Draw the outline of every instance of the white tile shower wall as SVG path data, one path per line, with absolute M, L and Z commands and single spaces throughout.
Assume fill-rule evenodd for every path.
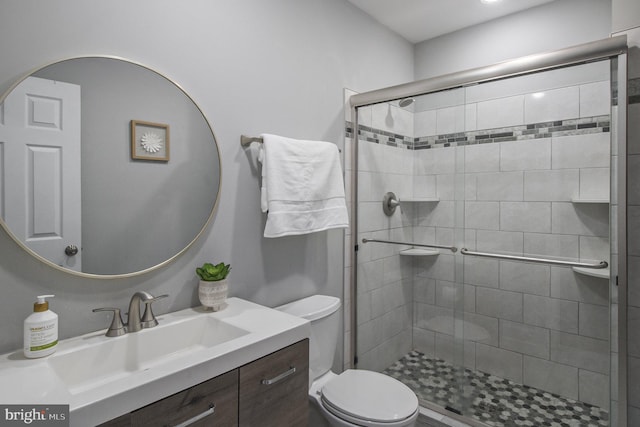
M 524 96 L 515 96 L 498 99 L 485 101 L 477 103 L 477 129 L 489 129 L 520 125 L 525 123 L 524 112 Z M 535 123 L 536 121 L 530 122 Z
M 524 117 L 525 123 L 532 123 L 552 121 L 558 118 L 569 118 L 580 117 L 579 107 L 580 103 L 580 88 L 576 86 L 569 87 L 528 94 L 524 96 Z
M 609 204 L 575 203 L 579 199 L 609 199 L 609 99 L 608 82 L 588 81 L 572 87 L 558 87 L 539 93 L 521 93 L 496 99 L 477 98 L 473 108 L 456 109 L 450 105 L 440 117 L 448 117 L 448 124 L 437 120 L 439 111 L 416 112 L 416 132 L 434 129 L 439 137 L 417 132 L 416 141 L 437 141 L 428 145 L 442 148 L 421 150 L 416 144 L 414 191 L 439 195 L 438 204 L 419 204 L 415 211 L 414 234 L 430 238 L 444 229 L 455 235 L 457 209 L 463 203 L 456 203 L 456 187 L 461 189 L 466 204 L 463 214 L 465 245 L 478 250 L 587 260 L 609 260 Z M 567 268 L 467 257 L 459 261 L 463 266 L 464 285 L 455 285 L 456 257 L 443 253 L 437 257 L 417 260 L 415 270 L 413 344 L 416 349 L 451 360 L 457 355 L 452 352 L 457 318 L 465 335 L 464 362 L 466 366 L 597 405 L 608 407 L 608 388 L 600 385 L 608 383 L 609 337 L 608 291 L 606 280 L 580 275 Z M 474 130 L 486 129 L 493 143 L 476 144 L 464 139 L 467 128 L 456 123 L 473 110 Z M 534 140 L 512 128 L 540 129 Z M 464 176 L 455 173 L 456 157 L 461 158 L 465 168 Z M 455 303 L 461 291 L 463 305 Z M 601 66 L 593 66 L 594 74 L 601 72 Z M 440 131 L 445 130 L 452 134 L 443 138 Z M 436 123 L 419 124 L 422 118 Z M 440 192 L 440 183 L 451 188 Z M 580 119 L 599 116 L 590 122 Z M 531 123 L 550 122 L 535 127 Z
M 468 104 L 487 100 L 511 96 L 538 93 L 542 91 L 563 88 L 575 85 L 588 85 L 592 83 L 601 83 L 609 79 L 610 69 L 608 62 L 594 62 L 577 67 L 563 68 L 540 73 L 531 74 L 514 79 L 507 79 L 466 87 L 464 98 Z M 431 103 L 427 109 L 435 109 L 443 104 Z M 608 108 L 605 108 L 603 114 L 608 114 Z
M 523 362 L 517 353 L 542 359 L 556 371 L 566 368 L 568 372 L 602 373 L 602 365 L 594 365 L 593 361 L 582 362 L 585 354 L 597 353 L 605 359 L 608 333 L 602 330 L 602 314 L 608 312 L 606 291 L 600 279 L 576 277 L 570 269 L 553 268 L 560 272 L 553 276 L 551 267 L 465 258 L 465 282 L 475 290 L 475 317 L 479 314 L 501 321 L 499 346 L 494 341 L 482 342 L 508 351 L 491 351 L 484 346 L 480 354 L 501 358 L 496 365 L 482 359 L 476 366 L 493 374 L 501 374 L 515 380 L 539 377 L 527 371 L 536 364 Z M 608 216 L 607 205 L 573 205 L 568 198 L 563 202 L 467 202 L 466 226 L 475 228 L 478 249 L 550 255 L 559 257 L 608 259 L 608 242 L 596 246 L 596 253 L 587 251 L 590 245 L 580 245 L 580 241 L 609 236 L 607 225 L 603 218 Z M 554 331 L 562 331 L 584 337 L 588 342 L 576 341 L 577 350 L 568 357 L 562 357 L 563 352 L 557 351 L 544 355 L 540 352 Z M 450 313 L 441 311 L 437 297 L 432 304 L 416 303 L 416 320 L 424 312 L 427 319 L 442 324 Z M 575 399 L 581 387 L 577 378 L 572 382 L 560 381 L 546 388 Z M 439 261 L 423 261 L 425 277 L 452 279 Z M 509 332 L 514 330 L 514 325 L 530 332 L 528 341 L 537 343 L 532 348 L 515 343 Z M 481 323 L 469 313 L 465 313 L 465 321 L 487 331 L 492 329 Z M 585 391 L 581 393 L 588 402 L 603 404 L 602 394 L 595 397 Z M 420 226 L 431 226 L 432 215 L 421 216 Z M 579 301 L 585 298 L 600 305 L 580 305 Z M 426 327 L 435 332 L 447 335 L 447 330 Z M 494 176 L 486 182 L 502 182 Z M 569 392 L 563 392 L 568 384 L 573 384 Z M 552 298 L 551 278 L 555 276 Z M 423 325 L 419 319 L 415 326 L 420 329 Z M 585 316 L 593 311 L 600 316 Z M 586 373 L 579 378 L 594 378 Z M 505 196 L 504 192 L 498 191 L 497 196 Z M 562 378 L 556 374 L 553 379 Z

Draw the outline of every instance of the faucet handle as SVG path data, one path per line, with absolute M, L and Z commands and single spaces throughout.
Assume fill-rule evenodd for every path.
M 158 322 L 152 310 L 152 303 L 153 303 L 161 299 L 169 296 L 168 294 L 164 294 L 147 300 L 142 300 L 145 304 L 145 309 L 141 321 L 142 328 L 150 328 L 158 325 Z
M 121 314 L 119 308 L 97 308 L 92 310 L 93 312 L 112 311 L 114 313 L 112 321 L 105 335 L 108 337 L 114 337 L 123 335 L 127 333 L 125 326 L 122 320 Z

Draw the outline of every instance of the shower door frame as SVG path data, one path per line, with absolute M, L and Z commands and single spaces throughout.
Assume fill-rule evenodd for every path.
M 617 264 L 612 266 L 612 273 L 617 272 L 616 281 L 618 288 L 618 376 L 617 380 L 618 390 L 617 427 L 627 427 L 627 251 L 627 207 L 626 203 L 627 175 L 627 98 L 626 94 L 627 70 L 627 36 L 622 35 L 550 52 L 530 55 L 499 63 L 357 94 L 350 97 L 350 105 L 353 129 L 352 134 L 351 184 L 352 188 L 352 228 L 351 235 L 356 241 L 352 241 L 350 288 L 350 362 L 352 367 L 357 367 L 357 340 L 358 336 L 357 323 L 357 261 L 359 245 L 358 238 L 358 149 L 359 140 L 358 108 L 449 89 L 462 88 L 477 84 L 608 59 L 617 62 L 614 72 L 610 77 L 611 81 L 617 81 L 618 95 L 618 119 L 615 131 L 616 139 L 612 144 L 616 144 L 618 149 L 617 198 L 619 207 L 617 221 L 618 253 Z

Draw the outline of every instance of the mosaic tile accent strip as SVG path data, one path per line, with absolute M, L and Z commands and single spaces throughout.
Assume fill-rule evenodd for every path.
M 413 148 L 417 150 L 421 149 L 479 144 L 528 140 L 533 139 L 606 132 L 610 132 L 610 116 L 600 116 L 579 119 L 572 119 L 538 123 L 495 129 L 482 130 L 415 138 Z
M 404 135 L 396 134 L 390 132 L 361 125 L 359 128 L 360 139 L 379 144 L 405 148 L 411 148 L 413 145 L 413 138 Z M 353 123 L 346 121 L 346 137 L 351 138 L 353 134 Z
M 610 132 L 610 115 L 574 119 L 570 119 L 499 128 L 413 138 L 407 136 L 395 134 L 366 126 L 359 126 L 360 140 L 368 141 L 374 143 L 414 150 L 451 147 L 467 145 L 516 141 L 563 136 Z M 346 137 L 351 138 L 353 134 L 353 122 L 345 122 Z
M 443 360 L 429 357 L 417 351 L 412 351 L 384 371 L 384 373 L 401 381 L 413 390 L 421 401 L 427 401 L 458 413 L 463 409 L 465 415 L 489 426 L 502 427 L 523 426 L 550 427 L 598 427 L 609 426 L 609 416 L 607 411 L 599 407 L 559 396 L 551 393 L 481 372 L 457 367 Z

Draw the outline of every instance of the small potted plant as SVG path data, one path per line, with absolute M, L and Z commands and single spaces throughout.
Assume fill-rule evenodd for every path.
M 211 263 L 204 263 L 202 267 L 196 268 L 196 273 L 200 279 L 198 291 L 199 299 L 202 305 L 215 311 L 219 311 L 226 307 L 226 300 L 228 292 L 227 276 L 232 268 L 229 264 L 219 263 L 215 265 Z

